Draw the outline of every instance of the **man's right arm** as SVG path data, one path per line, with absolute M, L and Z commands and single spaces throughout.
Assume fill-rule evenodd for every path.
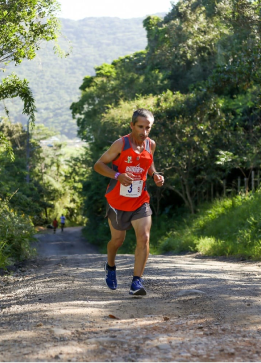
M 122 150 L 123 143 L 122 139 L 117 139 L 111 146 L 98 160 L 95 164 L 94 166 L 94 170 L 98 173 L 104 176 L 114 179 L 116 174 L 116 172 L 111 168 L 106 164 L 108 164 L 117 158 L 120 154 Z M 117 178 L 121 184 L 125 185 L 129 185 L 132 183 L 134 175 L 130 173 L 122 173 Z

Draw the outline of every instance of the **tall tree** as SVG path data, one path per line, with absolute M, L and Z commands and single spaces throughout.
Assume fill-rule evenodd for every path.
M 0 68 L 3 72 L 7 63 L 14 62 L 17 66 L 24 59 L 33 59 L 37 51 L 40 47 L 42 41 L 56 40 L 59 32 L 59 22 L 56 16 L 59 6 L 56 0 L 0 0 Z M 5 78 L 0 85 L 0 101 L 9 98 L 20 97 L 24 104 L 23 113 L 27 115 L 33 122 L 35 109 L 34 101 L 27 80 L 20 80 L 15 74 Z

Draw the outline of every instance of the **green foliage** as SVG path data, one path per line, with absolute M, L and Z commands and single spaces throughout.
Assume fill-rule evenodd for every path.
M 83 212 L 83 205 L 82 190 L 84 181 L 86 174 L 86 170 L 85 161 L 83 160 L 84 148 L 74 146 L 70 149 L 64 144 L 60 150 L 60 155 L 55 152 L 56 145 L 50 150 L 56 154 L 53 159 L 51 158 L 50 170 L 48 172 L 49 175 L 55 175 L 55 183 L 52 184 L 51 178 L 46 182 L 54 188 L 53 207 L 48 210 L 49 214 L 49 218 L 53 219 L 54 217 L 58 218 L 62 213 L 66 216 L 68 223 L 72 225 L 84 225 L 86 218 Z
M 0 66 L 3 71 L 8 63 L 12 62 L 16 65 L 20 63 L 25 59 L 31 60 L 36 56 L 36 52 L 40 47 L 40 42 L 44 40 L 49 41 L 57 38 L 59 27 L 59 22 L 55 15 L 59 7 L 56 0 L 14 0 L 9 1 L 0 1 Z M 0 86 L 0 100 L 4 100 L 8 98 L 12 98 L 19 97 L 24 104 L 22 113 L 28 116 L 31 122 L 35 122 L 35 112 L 36 110 L 33 96 L 26 79 L 20 80 L 18 76 L 13 74 L 2 79 Z M 8 108 L 5 106 L 6 113 L 9 114 Z
M 165 171 L 166 183 L 165 187 L 174 191 L 181 197 L 188 208 L 194 213 L 195 211 L 195 200 L 198 192 L 207 189 L 213 179 L 217 179 L 219 175 L 218 171 L 214 169 L 214 164 L 216 156 L 216 144 L 226 146 L 226 141 L 221 139 L 221 133 L 226 128 L 225 118 L 218 98 L 214 95 L 209 95 L 205 92 L 197 92 L 184 95 L 178 92 L 174 93 L 167 91 L 158 97 L 154 113 L 156 121 L 153 132 L 158 145 L 155 157 L 155 162 L 159 169 Z
M 22 260 L 31 256 L 35 254 L 35 250 L 30 245 L 33 239 L 33 235 L 35 234 L 35 230 L 31 221 L 29 217 L 23 214 L 19 214 L 12 209 L 7 201 L 5 201 L 0 198 L 0 268 L 5 268 L 9 264 L 18 260 Z
M 39 152 L 39 158 L 34 167 L 32 175 L 33 179 L 39 186 L 39 193 L 42 200 L 41 203 L 42 210 L 40 215 L 44 214 L 45 220 L 49 222 L 55 218 L 59 218 L 60 214 L 64 214 L 69 222 L 78 224 L 83 222 L 84 219 L 82 213 L 82 199 L 81 194 L 83 178 L 85 173 L 84 163 L 81 162 L 81 155 L 83 151 L 79 147 L 75 147 L 74 152 L 67 147 L 66 143 L 54 142 L 52 146 L 43 145 Z
M 115 77 L 116 75 L 115 67 L 112 65 L 110 65 L 105 63 L 100 66 L 96 67 L 95 66 L 96 76 L 101 77 Z
M 151 68 L 157 68 L 169 78 L 171 90 L 176 91 L 187 92 L 192 84 L 206 80 L 213 70 L 218 58 L 220 59 L 220 51 L 219 42 L 223 35 L 229 32 L 229 26 L 221 20 L 230 5 L 229 3 L 215 3 L 212 1 L 207 3 L 190 0 L 191 1 L 179 1 L 167 15 L 163 21 L 153 22 L 153 28 L 151 25 L 151 19 L 145 20 L 144 24 L 148 32 L 148 62 Z M 210 3 L 214 8 L 211 12 L 208 8 Z
M 16 64 L 21 62 L 24 59 L 31 59 L 35 57 L 36 51 L 40 48 L 39 43 L 43 40 L 49 41 L 57 38 L 57 31 L 59 27 L 59 20 L 55 17 L 59 6 L 56 0 L 14 0 L 8 1 L 0 0 L 0 44 L 2 45 L 0 51 L 0 64 L 4 62 L 14 61 Z
M 0 198 L 4 199 L 10 199 L 9 205 L 18 213 L 23 214 L 30 215 L 33 222 L 37 225 L 51 222 L 54 217 L 58 218 L 63 212 L 72 223 L 83 223 L 81 189 L 85 171 L 84 165 L 81 161 L 81 148 L 76 144 L 70 148 L 64 143 L 55 142 L 51 147 L 45 145 L 42 141 L 54 135 L 54 132 L 45 128 L 43 125 L 37 126 L 32 130 L 29 145 L 28 142 L 28 134 L 23 128 L 21 124 L 11 124 L 8 120 L 3 120 L 0 124 L 0 132 L 2 132 L 12 148 L 14 156 L 14 160 L 4 158 L 4 154 L 2 154 L 2 162 L 0 168 Z
M 0 124 L 0 130 L 5 136 L 12 148 L 14 157 L 14 160 L 8 159 L 4 159 L 0 167 L 0 196 L 3 200 L 10 199 L 10 204 L 18 213 L 22 213 L 33 216 L 40 213 L 42 205 L 38 190 L 39 187 L 37 183 L 33 178 L 30 184 L 26 183 L 25 181 L 27 173 L 27 163 L 30 163 L 26 156 L 27 140 L 27 134 L 21 124 L 12 124 L 7 120 L 3 120 Z M 37 162 L 39 155 L 39 145 L 38 148 L 32 148 L 31 153 L 31 166 L 30 171 L 32 177 L 33 175 L 34 169 L 33 165 Z
M 22 113 L 28 116 L 30 121 L 34 124 L 35 118 L 35 114 L 36 108 L 34 103 L 34 99 L 32 93 L 26 80 L 20 80 L 16 75 L 12 74 L 12 75 L 7 77 L 2 80 L 2 84 L 0 84 L 0 100 L 4 100 L 8 98 L 12 98 L 19 97 L 23 103 L 24 107 Z M 5 108 L 7 115 L 9 115 L 9 112 L 7 108 Z
M 9 159 L 14 160 L 14 155 L 13 150 L 10 143 L 7 139 L 3 133 L 0 133 L 0 161 L 3 162 L 6 158 Z
M 259 189 L 256 193 L 247 195 L 240 195 L 233 198 L 218 199 L 212 204 L 206 203 L 199 206 L 199 213 L 195 216 L 185 216 L 182 222 L 173 220 L 173 226 L 172 230 L 160 240 L 160 252 L 172 251 L 173 252 L 196 251 L 205 255 L 216 256 L 235 256 L 256 259 L 261 259 L 261 226 L 260 222 L 261 208 L 261 190 Z

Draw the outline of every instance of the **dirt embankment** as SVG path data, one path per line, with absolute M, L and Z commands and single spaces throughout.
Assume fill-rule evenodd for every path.
M 202 258 L 196 255 L 174 256 L 150 256 L 144 276 L 147 296 L 138 298 L 131 297 L 128 293 L 131 279 L 134 258 L 130 255 L 118 255 L 117 262 L 119 288 L 114 292 L 105 287 L 103 265 L 107 257 L 100 254 L 82 238 L 80 228 L 67 228 L 62 234 L 59 230 L 55 235 L 50 231 L 43 235 L 38 235 L 39 242 L 38 246 L 39 256 L 11 274 L 0 277 L 0 361 L 88 361 L 93 362 L 114 361 L 208 361 L 261 361 L 261 305 L 260 288 L 261 262 L 250 262 Z

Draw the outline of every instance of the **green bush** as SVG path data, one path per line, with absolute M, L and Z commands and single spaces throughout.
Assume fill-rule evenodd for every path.
M 31 221 L 29 217 L 25 215 L 21 215 L 12 210 L 8 204 L 8 202 L 3 201 L 0 198 L 0 264 L 0 268 L 6 268 L 7 265 L 24 259 L 29 257 L 35 254 L 35 250 L 31 246 L 30 244 L 33 239 L 33 235 L 35 234 L 35 230 Z
M 231 198 L 218 199 L 211 203 L 206 203 L 199 206 L 198 214 L 192 215 L 186 215 L 181 223 L 173 219 L 173 228 L 161 238 L 160 242 L 159 251 L 164 253 L 170 251 L 176 253 L 186 251 L 197 251 L 205 255 L 218 256 L 243 256 L 246 258 L 261 259 L 261 189 L 254 193 L 250 193 L 247 195 L 241 195 Z

